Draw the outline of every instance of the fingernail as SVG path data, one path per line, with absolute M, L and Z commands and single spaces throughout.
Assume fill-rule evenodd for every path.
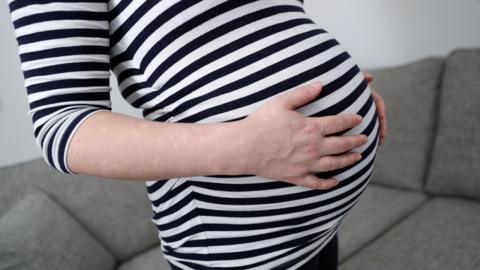
M 318 88 L 322 86 L 322 83 L 320 81 L 316 81 L 311 84 L 311 85 L 316 88 Z

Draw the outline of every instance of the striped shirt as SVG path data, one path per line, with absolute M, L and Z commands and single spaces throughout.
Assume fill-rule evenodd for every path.
M 363 193 L 372 175 L 377 148 L 379 123 L 370 89 L 361 71 L 352 58 L 331 34 L 310 19 L 300 0 L 172 0 L 152 1 L 114 0 L 7 0 L 17 40 L 36 142 L 50 166 L 66 174 L 74 174 L 66 164 L 66 150 L 76 129 L 88 117 L 96 112 L 111 109 L 109 78 L 110 70 L 115 74 L 122 97 L 134 107 L 142 110 L 144 118 L 152 121 L 201 123 L 235 121 L 246 117 L 275 96 L 316 80 L 323 81 L 324 87 L 320 95 L 297 110 L 307 116 L 319 116 L 356 113 L 364 117 L 360 125 L 336 135 L 366 134 L 369 142 L 352 150 L 362 153 L 362 159 L 345 168 L 315 174 L 323 178 L 335 177 L 341 182 L 330 190 L 316 190 L 254 175 L 218 175 L 183 177 L 144 182 L 152 205 L 152 221 L 158 229 L 162 250 L 169 263 L 183 269 L 296 269 L 317 254 L 336 233 L 344 218 Z

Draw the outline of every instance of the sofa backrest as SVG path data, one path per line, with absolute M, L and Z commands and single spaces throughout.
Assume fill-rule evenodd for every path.
M 435 140 L 432 160 L 427 180 L 426 190 L 431 193 L 467 197 L 473 199 L 480 200 L 480 48 L 470 49 L 463 48 L 453 51 L 447 59 L 445 73 L 443 77 L 441 90 L 438 129 Z
M 397 188 L 421 191 L 423 190 L 427 164 L 428 164 L 432 147 L 432 139 L 434 135 L 439 87 L 444 67 L 444 57 L 430 57 L 394 67 L 368 70 L 375 76 L 371 86 L 384 100 L 386 107 L 386 112 L 388 132 L 385 142 L 379 146 L 372 182 Z
M 18 200 L 18 196 L 23 193 L 22 190 L 29 186 L 47 194 L 57 203 L 110 252 L 116 260 L 123 261 L 147 249 L 160 244 L 156 228 L 151 220 L 153 212 L 146 191 L 145 183 L 141 181 L 108 180 L 81 175 L 69 175 L 61 173 L 48 166 L 42 158 L 30 161 L 0 169 L 0 216 L 5 214 Z

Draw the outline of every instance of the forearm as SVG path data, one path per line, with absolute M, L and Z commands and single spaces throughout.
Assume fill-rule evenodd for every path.
M 158 122 L 140 119 L 108 111 L 99 111 L 88 117 L 78 128 L 72 138 L 68 147 L 67 162 L 69 169 L 76 173 L 114 179 L 137 180 L 153 180 L 200 175 L 214 175 L 219 174 L 232 175 L 246 173 L 248 157 L 248 140 L 242 134 L 243 127 L 241 121 L 221 123 L 182 123 Z

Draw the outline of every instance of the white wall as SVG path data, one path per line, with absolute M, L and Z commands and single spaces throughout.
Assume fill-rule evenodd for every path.
M 328 1 L 324 0 L 305 0 L 305 8 L 313 20 L 330 32 L 349 52 L 362 68 L 382 67 L 405 63 L 413 60 L 432 55 L 445 56 L 453 49 L 459 47 L 476 47 L 480 45 L 480 0 L 404 0 L 400 1 L 388 0 L 365 0 L 361 1 L 343 0 Z
M 405 0 L 401 1 L 385 0 L 366 0 L 362 1 L 342 0 L 329 1 L 321 0 L 305 0 L 306 11 L 320 26 L 330 32 L 350 53 L 362 69 L 390 66 L 400 64 L 431 55 L 446 56 L 453 48 L 464 47 L 480 47 L 480 0 Z M 0 0 L 0 76 L 1 80 L 0 101 L 0 167 L 42 156 L 39 148 L 35 145 L 31 121 L 27 114 L 28 106 L 13 31 L 5 1 Z M 117 87 L 113 87 L 112 94 L 113 110 L 135 116 L 140 118 L 141 113 L 127 104 L 118 93 Z M 116 86 L 115 81 L 112 77 L 111 85 Z

